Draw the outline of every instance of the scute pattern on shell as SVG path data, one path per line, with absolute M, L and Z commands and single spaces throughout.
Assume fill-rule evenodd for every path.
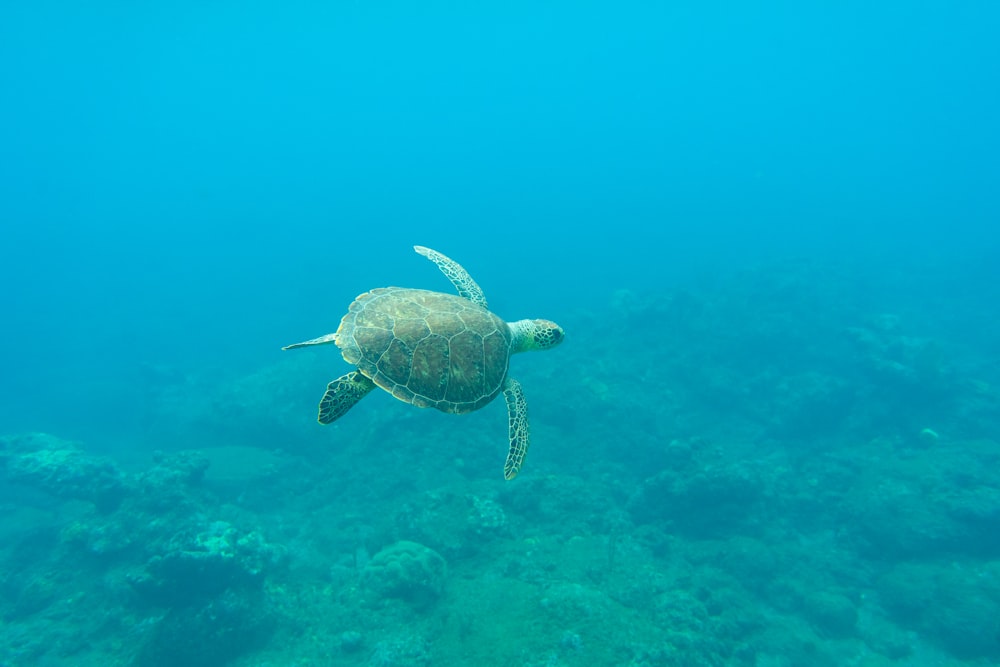
M 472 301 L 458 296 L 424 290 L 390 287 L 376 289 L 358 296 L 343 319 L 337 332 L 337 342 L 346 361 L 356 366 L 377 385 L 399 399 L 421 407 L 434 407 L 448 413 L 462 413 L 476 410 L 492 400 L 501 392 L 506 377 L 512 336 L 509 327 L 502 319 Z

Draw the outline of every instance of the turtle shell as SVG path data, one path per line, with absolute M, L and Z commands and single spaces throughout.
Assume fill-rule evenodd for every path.
M 390 287 L 376 289 L 358 296 L 341 322 L 335 338 L 345 360 L 356 366 L 377 385 L 398 399 L 422 407 L 434 407 L 448 413 L 470 412 L 487 404 L 501 392 L 507 372 L 512 334 L 507 324 L 492 312 L 465 298 L 426 290 Z

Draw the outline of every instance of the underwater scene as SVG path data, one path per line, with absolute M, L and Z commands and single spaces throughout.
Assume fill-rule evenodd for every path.
M 0 667 L 983 667 L 1000 664 L 1000 91 L 1000 8 L 993 3 L 481 2 L 342 1 L 117 3 L 41 1 L 0 6 L 0 482 Z

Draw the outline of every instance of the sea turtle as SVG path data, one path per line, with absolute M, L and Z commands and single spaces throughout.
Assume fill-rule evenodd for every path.
M 564 340 L 564 330 L 552 321 L 528 319 L 507 323 L 489 310 L 482 290 L 461 265 L 444 255 L 421 245 L 413 249 L 435 263 L 456 288 L 459 296 L 426 290 L 395 287 L 378 288 L 357 296 L 334 333 L 284 347 L 289 349 L 335 342 L 347 362 L 358 368 L 330 382 L 319 404 L 319 422 L 326 425 L 338 419 L 378 385 L 397 399 L 421 407 L 433 407 L 448 413 L 465 413 L 481 408 L 503 392 L 507 404 L 510 446 L 504 468 L 505 479 L 514 479 L 521 467 L 529 442 L 526 399 L 519 383 L 508 376 L 508 364 L 511 353 L 552 348 Z

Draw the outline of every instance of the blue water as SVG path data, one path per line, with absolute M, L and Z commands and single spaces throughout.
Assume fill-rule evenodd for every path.
M 171 636 L 224 648 L 202 654 L 202 664 L 479 664 L 656 665 L 945 664 L 1000 660 L 1000 608 L 1000 476 L 992 473 L 1000 446 L 1000 193 L 1000 10 L 992 3 L 439 3 L 68 3 L 44 1 L 0 6 L 0 424 L 4 547 L 0 551 L 0 664 L 193 664 Z M 563 347 L 511 361 L 532 408 L 533 445 L 520 478 L 506 485 L 499 474 L 506 445 L 502 400 L 466 418 L 446 417 L 373 395 L 331 428 L 315 425 L 315 406 L 327 382 L 350 369 L 332 347 L 282 353 L 281 346 L 334 331 L 354 296 L 384 284 L 452 291 L 447 279 L 411 249 L 417 243 L 447 253 L 471 271 L 501 318 L 548 317 L 567 329 Z M 439 554 L 449 567 L 409 598 L 377 577 L 400 539 Z M 241 568 L 219 587 L 159 563 L 236 542 Z M 104 623 L 90 622 L 65 600 L 83 597 L 109 610 Z M 230 618 L 197 637 L 204 618 Z

